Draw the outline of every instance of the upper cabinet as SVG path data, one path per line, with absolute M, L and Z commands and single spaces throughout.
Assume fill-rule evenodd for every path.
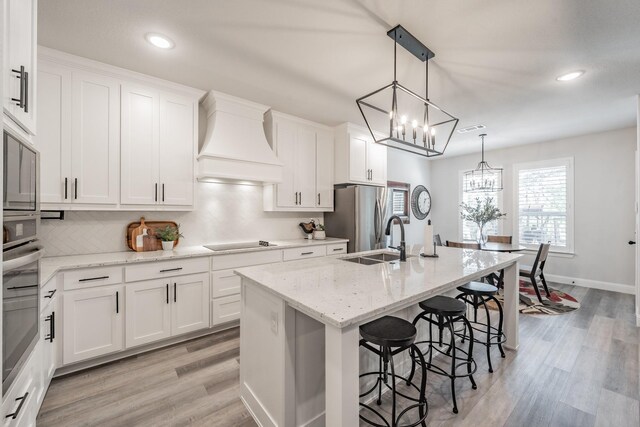
M 9 127 L 15 123 L 27 136 L 36 134 L 36 102 L 37 46 L 37 0 L 4 0 L 4 52 L 3 83 L 4 93 L 3 106 L 4 112 L 14 123 L 8 122 Z
M 311 211 L 320 212 L 333 210 L 333 156 L 334 148 L 333 133 L 330 128 L 288 115 L 270 110 L 265 116 L 265 131 L 267 135 L 267 139 L 279 159 L 283 164 L 283 181 L 278 184 L 264 186 L 264 210 L 269 211 Z
M 387 150 L 385 146 L 375 143 L 368 130 L 350 123 L 345 123 L 335 128 L 335 184 L 361 184 L 387 186 Z
M 43 53 L 39 61 L 38 114 L 38 134 L 34 139 L 41 154 L 42 209 L 127 210 L 186 210 L 194 208 L 194 168 L 197 139 L 197 108 L 201 92 L 187 88 L 179 92 L 170 82 L 165 89 L 152 77 L 147 85 L 132 78 L 128 80 L 125 71 L 42 48 Z

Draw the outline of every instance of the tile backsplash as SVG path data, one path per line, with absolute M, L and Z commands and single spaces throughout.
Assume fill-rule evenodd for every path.
M 107 211 L 65 211 L 65 220 L 43 220 L 41 228 L 41 241 L 48 256 L 114 252 L 127 250 L 125 233 L 127 225 L 143 216 L 148 220 L 173 220 L 180 224 L 184 237 L 179 244 L 186 246 L 239 241 L 290 239 L 300 238 L 304 236 L 298 225 L 302 221 L 307 221 L 311 218 L 324 218 L 320 213 L 297 213 L 263 212 L 263 191 L 261 186 L 254 186 L 208 183 L 198 183 L 196 190 L 196 210 L 189 212 L 139 212 Z

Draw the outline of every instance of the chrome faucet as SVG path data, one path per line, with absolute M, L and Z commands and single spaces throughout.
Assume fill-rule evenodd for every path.
M 400 246 L 396 247 L 389 246 L 389 248 L 396 249 L 400 251 L 400 261 L 405 263 L 406 259 L 405 231 L 403 221 L 398 215 L 394 215 L 389 218 L 386 226 L 385 235 L 389 236 L 391 233 L 391 226 L 394 220 L 397 219 L 400 226 L 401 232 L 401 237 Z

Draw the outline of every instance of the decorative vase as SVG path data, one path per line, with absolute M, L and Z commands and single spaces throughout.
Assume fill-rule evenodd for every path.
M 326 238 L 326 234 L 325 230 L 314 230 L 313 235 L 313 239 L 320 240 L 325 240 Z
M 487 241 L 487 236 L 484 229 L 484 224 L 478 224 L 477 235 L 476 239 L 479 244 L 484 245 Z
M 164 251 L 172 251 L 174 247 L 174 241 L 162 241 L 162 247 Z

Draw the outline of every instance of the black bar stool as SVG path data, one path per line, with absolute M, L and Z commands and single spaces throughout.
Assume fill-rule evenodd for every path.
M 370 420 L 361 414 L 360 419 L 371 425 L 379 427 L 411 427 L 419 425 L 426 427 L 425 421 L 428 411 L 428 407 L 426 399 L 426 370 L 423 371 L 420 387 L 412 383 L 410 379 L 405 378 L 395 373 L 395 368 L 393 358 L 397 354 L 407 350 L 420 352 L 414 343 L 416 334 L 416 327 L 406 320 L 390 316 L 386 316 L 360 326 L 360 332 L 361 336 L 360 345 L 366 348 L 379 356 L 379 371 L 361 373 L 360 378 L 371 376 L 376 376 L 375 384 L 368 390 L 360 395 L 360 398 L 367 396 L 377 389 L 378 393 L 376 404 L 381 405 L 382 387 L 383 383 L 392 392 L 391 424 L 386 420 L 384 416 L 367 404 L 360 403 L 360 406 L 365 408 L 372 412 L 385 423 L 380 424 Z M 400 379 L 419 393 L 417 398 L 408 395 L 396 390 L 396 379 Z M 397 395 L 416 403 L 408 406 L 396 416 L 396 399 Z M 399 424 L 402 417 L 410 411 L 418 409 L 419 419 L 413 423 Z M 424 359 L 420 353 L 421 365 L 424 370 L 425 364 Z M 380 347 L 375 349 L 374 345 Z M 389 386 L 389 376 L 391 380 Z
M 467 306 L 461 301 L 441 294 L 419 303 L 420 308 L 424 311 L 414 318 L 413 324 L 416 325 L 421 319 L 429 322 L 429 339 L 425 341 L 418 341 L 414 344 L 428 344 L 427 351 L 417 354 L 422 357 L 428 355 L 427 370 L 436 374 L 449 377 L 451 381 L 451 392 L 453 400 L 453 412 L 458 413 L 455 389 L 455 379 L 468 377 L 474 389 L 478 389 L 472 374 L 478 369 L 473 357 L 473 330 L 465 315 Z M 456 335 L 454 326 L 455 322 L 463 322 L 465 330 L 469 330 L 468 348 L 465 352 L 462 346 L 457 346 L 455 341 Z M 434 350 L 450 362 L 450 366 L 444 367 L 433 363 Z M 443 331 L 446 326 L 450 332 L 450 341 L 443 351 Z M 412 349 L 413 362 L 409 380 L 412 380 L 416 365 L 415 354 Z M 434 324 L 438 329 L 438 340 L 433 339 L 433 328 Z M 460 372 L 463 367 L 466 367 L 466 372 Z
M 477 338 L 467 337 L 466 330 L 455 333 L 464 340 L 468 338 L 474 340 L 474 342 L 486 346 L 486 350 L 489 372 L 493 374 L 493 370 L 490 351 L 492 346 L 498 346 L 503 359 L 505 355 L 502 345 L 507 339 L 502 329 L 503 325 L 503 310 L 500 302 L 495 296 L 498 292 L 498 288 L 490 284 L 479 282 L 470 282 L 457 288 L 461 293 L 455 298 L 462 301 L 473 308 L 473 321 L 470 322 L 472 330 L 485 334 L 486 338 L 484 341 Z M 491 325 L 491 319 L 489 309 L 486 304 L 491 301 L 498 307 L 499 317 L 497 328 Z M 487 318 L 486 323 L 478 322 L 478 309 L 483 306 Z

